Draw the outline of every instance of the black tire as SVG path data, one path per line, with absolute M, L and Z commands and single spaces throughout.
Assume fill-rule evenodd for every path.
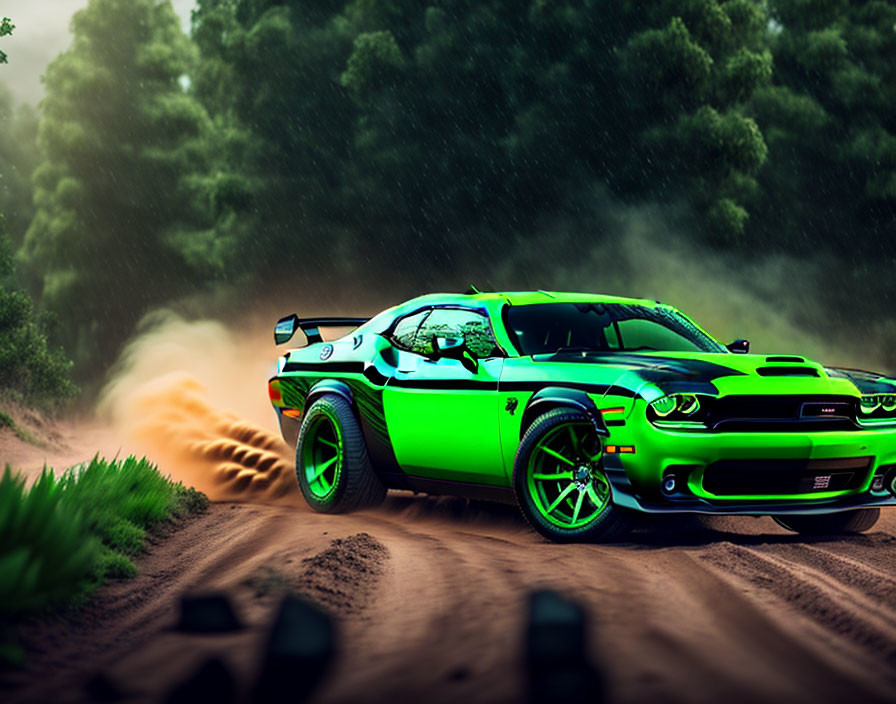
M 879 507 L 869 509 L 859 509 L 826 514 L 812 515 L 789 515 L 773 516 L 774 520 L 784 528 L 805 535 L 834 535 L 865 532 L 872 528 L 878 521 L 880 513 Z
M 582 411 L 566 408 L 559 408 L 547 412 L 537 417 L 527 430 L 518 448 L 514 462 L 513 485 L 518 506 L 528 523 L 543 536 L 555 542 L 609 542 L 628 532 L 632 525 L 631 512 L 612 504 L 612 491 L 606 481 L 609 496 L 603 510 L 585 526 L 563 528 L 550 521 L 537 506 L 539 499 L 532 496 L 528 473 L 532 455 L 542 441 L 549 437 L 552 432 L 563 426 L 571 426 L 581 431 L 593 448 L 600 448 L 600 437 L 594 432 L 590 421 Z M 595 470 L 600 471 L 602 459 L 593 463 Z M 597 488 L 597 479 L 588 481 Z
M 299 432 L 296 453 L 296 468 L 298 484 L 307 503 L 317 511 L 325 513 L 343 513 L 379 505 L 385 499 L 386 489 L 372 467 L 359 423 L 347 401 L 339 395 L 327 394 L 317 399 L 307 410 Z M 341 438 L 341 447 L 335 448 L 337 473 L 330 492 L 320 497 L 312 488 L 305 471 L 305 458 L 315 451 L 314 442 L 318 437 L 318 427 L 328 422 L 336 432 L 337 441 Z

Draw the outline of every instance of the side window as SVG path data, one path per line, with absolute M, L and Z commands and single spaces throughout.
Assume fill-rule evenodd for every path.
M 432 352 L 431 337 L 463 337 L 470 352 L 477 358 L 483 358 L 495 355 L 497 345 L 487 317 L 472 310 L 460 309 L 437 308 L 433 310 L 431 314 L 420 327 L 417 337 L 417 343 L 425 355 Z
M 617 327 L 611 323 L 604 328 L 604 331 L 608 348 L 612 350 L 618 350 L 620 347 L 619 339 L 617 333 Z
M 395 346 L 408 351 L 415 352 L 419 354 L 426 353 L 420 344 L 424 339 L 422 335 L 418 335 L 420 325 L 432 310 L 428 309 L 400 319 L 396 324 L 391 336 L 391 339 Z

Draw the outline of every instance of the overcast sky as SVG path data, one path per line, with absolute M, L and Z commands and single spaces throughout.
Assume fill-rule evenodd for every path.
M 9 17 L 16 28 L 13 35 L 0 40 L 0 46 L 8 55 L 8 64 L 0 65 L 0 81 L 9 86 L 18 101 L 37 104 L 43 95 L 43 87 L 39 79 L 49 62 L 70 45 L 71 37 L 69 29 L 71 16 L 78 10 L 87 5 L 87 0 L 0 0 L 0 17 Z M 190 13 L 195 5 L 195 0 L 172 0 L 172 4 L 179 15 L 185 30 L 189 28 Z

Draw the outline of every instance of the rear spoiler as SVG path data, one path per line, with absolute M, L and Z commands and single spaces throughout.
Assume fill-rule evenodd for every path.
M 275 326 L 274 335 L 275 343 L 279 345 L 289 341 L 300 327 L 307 339 L 307 344 L 322 342 L 322 338 L 320 334 L 320 327 L 348 327 L 355 328 L 367 322 L 370 318 L 350 318 L 336 317 L 299 319 L 297 315 L 293 314 L 279 320 Z

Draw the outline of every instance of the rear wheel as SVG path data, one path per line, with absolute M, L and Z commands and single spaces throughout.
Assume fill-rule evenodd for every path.
M 789 515 L 773 516 L 774 520 L 784 528 L 804 535 L 834 535 L 848 533 L 860 533 L 869 530 L 877 523 L 880 513 L 879 507 L 870 509 L 860 509 L 826 514 L 812 515 Z
M 346 400 L 338 395 L 327 394 L 315 401 L 307 411 L 299 432 L 296 454 L 296 468 L 298 483 L 306 502 L 317 511 L 328 513 L 340 513 L 377 505 L 384 499 L 386 491 L 373 469 L 359 424 Z
M 517 452 L 514 467 L 514 489 L 518 503 L 525 518 L 542 535 L 558 542 L 609 540 L 626 531 L 630 525 L 629 513 L 613 505 L 611 486 L 603 470 L 601 441 L 587 416 L 579 411 L 562 408 L 550 411 L 538 417 L 525 434 Z

